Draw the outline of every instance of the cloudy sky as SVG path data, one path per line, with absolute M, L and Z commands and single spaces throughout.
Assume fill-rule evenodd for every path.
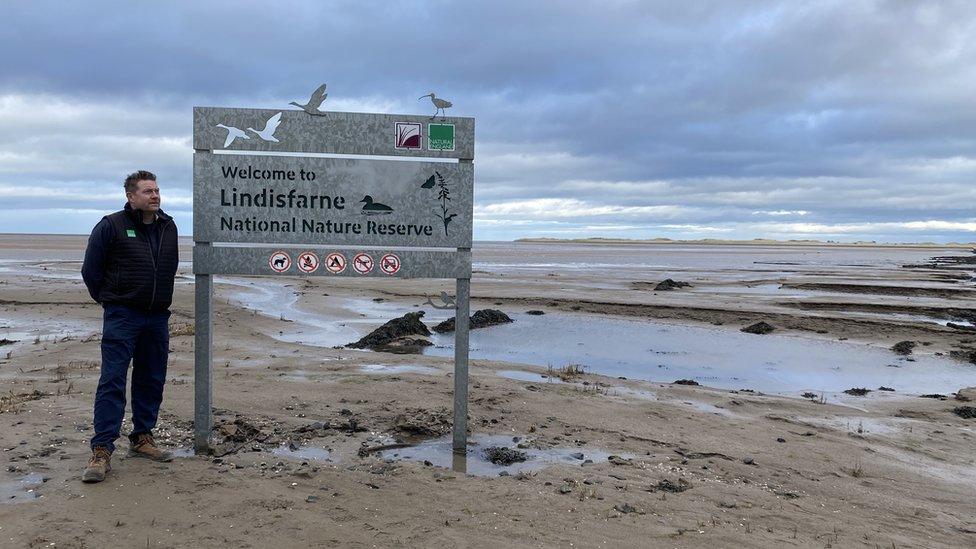
M 329 83 L 329 110 L 427 114 L 431 104 L 416 98 L 432 90 L 456 104 L 450 114 L 477 117 L 475 239 L 506 240 L 522 237 L 810 238 L 844 240 L 976 242 L 976 8 L 971 1 L 655 1 L 327 2 L 318 0 L 265 2 L 64 2 L 5 1 L 0 36 L 0 232 L 87 233 L 101 215 L 122 206 L 121 179 L 136 168 L 150 169 L 159 175 L 165 207 L 189 235 L 191 224 L 191 108 L 196 105 L 277 108 L 304 97 L 321 82 Z

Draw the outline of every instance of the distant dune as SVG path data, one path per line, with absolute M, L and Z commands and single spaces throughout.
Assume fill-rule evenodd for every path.
M 514 240 L 518 242 L 543 243 L 576 243 L 599 244 L 672 244 L 695 245 L 725 245 L 766 246 L 770 245 L 789 246 L 826 246 L 849 247 L 888 247 L 911 248 L 969 248 L 976 249 L 976 242 L 964 243 L 951 242 L 947 243 L 922 242 L 896 243 L 881 243 L 874 241 L 843 242 L 811 240 L 782 240 L 764 239 L 742 240 L 705 239 L 691 240 L 677 240 L 666 238 L 642 239 L 626 239 L 593 237 L 576 239 L 540 238 L 527 238 Z

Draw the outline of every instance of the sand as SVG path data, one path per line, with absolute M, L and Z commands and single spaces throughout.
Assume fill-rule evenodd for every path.
M 874 392 L 867 397 L 828 400 L 619 379 L 589 374 L 570 376 L 560 384 L 537 376 L 518 381 L 497 375 L 506 369 L 545 374 L 545 369 L 478 360 L 472 366 L 470 416 L 472 458 L 451 468 L 435 450 L 424 460 L 398 459 L 422 451 L 405 446 L 449 434 L 453 383 L 450 359 L 313 347 L 279 341 L 273 337 L 297 328 L 288 318 L 266 317 L 228 302 L 228 287 L 218 284 L 214 343 L 215 439 L 218 456 L 192 456 L 193 286 L 178 283 L 173 307 L 170 370 L 157 434 L 161 444 L 183 451 L 172 464 L 124 458 L 126 443 L 121 440 L 107 481 L 85 486 L 79 478 L 88 456 L 93 393 L 98 377 L 100 312 L 76 278 L 84 237 L 0 237 L 0 304 L 7 334 L 28 334 L 24 341 L 0 347 L 0 443 L 6 468 L 0 479 L 0 545 L 14 547 L 499 547 L 971 547 L 976 545 L 975 420 L 955 416 L 953 408 L 976 403 Z M 891 309 L 932 314 L 975 309 L 972 294 L 902 295 L 839 292 L 796 300 L 699 290 L 729 282 L 715 273 L 690 273 L 698 291 L 652 292 L 622 283 L 603 289 L 586 276 L 533 276 L 485 272 L 474 275 L 472 308 L 563 310 L 737 329 L 762 319 L 797 337 L 851 340 L 885 348 L 900 340 L 925 340 L 917 353 L 946 353 L 972 346 L 975 335 L 943 326 L 885 317 Z M 339 297 L 378 298 L 402 304 L 405 312 L 451 285 L 435 281 L 375 281 L 315 279 L 293 281 L 304 306 L 327 315 L 353 317 L 331 304 Z M 855 284 L 970 290 L 972 282 L 943 280 L 940 275 L 970 272 L 929 268 L 860 273 L 856 270 L 775 275 L 780 283 Z M 560 455 L 547 467 L 482 476 L 484 448 L 504 441 L 534 455 Z

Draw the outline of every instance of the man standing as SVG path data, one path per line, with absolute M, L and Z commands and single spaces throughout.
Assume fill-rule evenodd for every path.
M 89 239 L 82 270 L 82 276 L 92 298 L 103 306 L 102 359 L 100 377 L 94 404 L 94 435 L 91 441 L 92 456 L 82 478 L 83 482 L 101 482 L 108 472 L 125 411 L 125 391 L 128 368 L 132 362 L 131 403 L 133 430 L 129 436 L 131 457 L 143 457 L 158 461 L 171 461 L 172 454 L 157 448 L 151 432 L 156 424 L 165 381 L 169 348 L 169 310 L 179 258 L 177 228 L 171 217 L 160 209 L 160 194 L 155 175 L 147 171 L 138 171 L 127 176 L 124 185 L 127 202 L 122 210 L 106 216 L 95 226 Z

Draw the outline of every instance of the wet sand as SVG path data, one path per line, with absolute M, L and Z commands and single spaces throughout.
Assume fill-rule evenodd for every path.
M 451 358 L 366 352 L 298 343 L 313 337 L 363 335 L 391 310 L 414 312 L 427 296 L 454 290 L 448 282 L 311 278 L 282 280 L 296 300 L 277 315 L 239 306 L 247 279 L 217 285 L 214 353 L 215 457 L 192 457 L 193 286 L 187 278 L 177 286 L 172 319 L 171 364 L 157 438 L 183 456 L 167 465 L 125 458 L 122 440 L 109 479 L 99 485 L 82 485 L 99 357 L 100 308 L 89 300 L 77 274 L 84 237 L 0 237 L 0 337 L 19 341 L 0 347 L 0 442 L 6 467 L 0 478 L 0 541 L 12 547 L 195 546 L 282 547 L 494 546 L 739 547 L 969 547 L 976 544 L 975 420 L 953 415 L 958 387 L 945 382 L 946 400 L 921 397 L 911 391 L 876 391 L 863 398 L 836 393 L 802 399 L 797 390 L 767 395 L 754 389 L 675 385 L 667 375 L 653 381 L 589 374 L 554 379 L 543 365 L 477 359 L 472 366 L 470 414 L 472 452 L 466 463 L 453 460 L 443 442 L 451 427 Z M 737 257 L 678 269 L 661 261 L 610 275 L 574 268 L 571 264 L 612 264 L 613 246 L 520 244 L 475 247 L 474 309 L 491 306 L 514 314 L 541 308 L 547 315 L 663 323 L 676 329 L 729 331 L 763 319 L 778 328 L 772 336 L 859 346 L 881 354 L 902 339 L 920 342 L 911 358 L 936 368 L 973 368 L 947 355 L 974 347 L 976 335 L 938 322 L 966 323 L 965 312 L 975 310 L 971 265 L 904 267 L 940 255 L 963 255 L 963 250 L 920 250 L 888 262 L 842 259 L 770 266 L 768 255 L 786 254 L 795 263 L 790 247 L 715 249 Z M 499 445 L 525 452 L 527 461 L 500 467 L 484 460 L 484 447 Z M 668 278 L 691 281 L 693 288 L 659 293 L 638 283 Z M 880 291 L 873 286 L 938 290 Z M 673 246 L 659 249 L 658 259 L 677 252 Z

